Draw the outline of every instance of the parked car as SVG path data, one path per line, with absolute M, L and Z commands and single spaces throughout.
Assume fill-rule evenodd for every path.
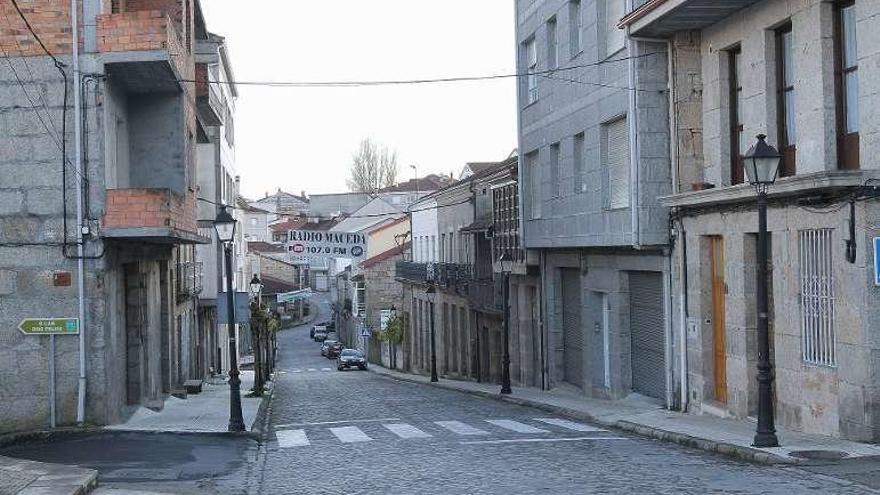
M 343 349 L 337 358 L 337 370 L 344 371 L 345 369 L 357 367 L 361 370 L 367 370 L 367 361 L 362 351 L 355 349 Z
M 321 342 L 327 339 L 328 333 L 325 326 L 315 326 L 313 329 L 312 337 L 315 342 Z
M 326 357 L 327 355 L 328 357 L 328 350 L 330 346 L 334 344 L 338 344 L 339 343 L 335 340 L 334 340 L 327 339 L 323 341 L 321 348 L 321 355 Z
M 327 348 L 326 353 L 326 357 L 329 359 L 333 359 L 338 357 L 344 348 L 344 345 L 340 342 L 337 341 L 330 344 Z

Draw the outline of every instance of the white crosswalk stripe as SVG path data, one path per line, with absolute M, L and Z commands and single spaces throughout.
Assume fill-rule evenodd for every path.
M 579 423 L 563 419 L 555 418 L 534 418 L 534 420 L 540 422 L 564 428 L 581 432 L 603 432 L 608 430 L 602 429 Z
M 519 433 L 533 434 L 546 433 L 550 432 L 547 430 L 535 427 L 513 420 L 499 419 L 501 420 L 485 420 L 489 423 L 504 429 L 510 430 Z
M 360 428 L 352 426 L 345 427 L 330 428 L 331 433 L 337 437 L 342 443 L 352 443 L 372 441 L 373 439 L 364 433 Z
M 313 372 L 317 371 L 317 370 L 313 368 L 310 368 L 306 371 Z
M 390 431 L 401 438 L 407 439 L 416 438 L 428 438 L 433 436 L 411 425 L 403 423 L 395 423 L 393 424 L 384 424 L 383 426 Z
M 331 368 L 321 368 L 321 371 L 332 371 Z
M 461 435 L 485 435 L 489 434 L 487 431 L 479 429 L 458 421 L 436 421 L 435 424 L 455 433 Z
M 279 447 L 282 448 L 286 448 L 304 446 L 310 445 L 310 442 L 307 437 L 304 430 L 299 429 L 297 430 L 279 430 L 275 432 Z

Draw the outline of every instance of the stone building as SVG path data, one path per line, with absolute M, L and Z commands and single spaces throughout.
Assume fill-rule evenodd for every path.
M 673 366 L 674 344 L 670 336 L 668 230 L 668 214 L 660 199 L 671 193 L 666 43 L 632 39 L 616 25 L 632 3 L 628 0 L 517 0 L 516 5 L 518 72 L 529 74 L 521 79 L 518 94 L 519 142 L 519 179 L 523 246 L 537 256 L 542 279 L 540 295 L 541 347 L 546 370 L 542 375 L 544 389 L 566 384 L 582 391 L 583 395 L 619 399 L 635 391 L 672 407 L 679 379 Z
M 690 412 L 744 417 L 756 415 L 756 193 L 744 180 L 742 156 L 761 133 L 784 154 L 779 178 L 769 190 L 771 359 L 775 365 L 774 403 L 778 426 L 865 441 L 880 440 L 880 399 L 877 331 L 880 297 L 873 272 L 872 239 L 878 236 L 879 208 L 873 191 L 862 188 L 876 179 L 880 121 L 875 110 L 880 102 L 880 4 L 875 1 L 718 1 L 707 11 L 704 1 L 670 0 L 647 3 L 622 20 L 634 36 L 668 39 L 675 73 L 670 98 L 674 99 L 672 147 L 674 188 L 663 202 L 673 210 L 676 332 L 689 351 L 676 366 L 688 369 L 680 400 Z
M 105 424 L 121 421 L 137 406 L 161 407 L 165 398 L 189 378 L 202 378 L 196 357 L 206 345 L 196 327 L 198 276 L 194 245 L 211 240 L 198 229 L 196 198 L 196 145 L 209 139 L 208 124 L 196 108 L 194 45 L 208 37 L 197 0 L 131 1 L 79 0 L 72 6 L 70 0 L 33 0 L 21 9 L 35 31 L 31 33 L 10 3 L 0 7 L 12 26 L 0 33 L 0 42 L 10 62 L 0 66 L 0 120 L 5 144 L 0 159 L 0 349 L 3 396 L 0 407 L 0 432 L 48 427 L 53 403 L 57 424 Z M 23 335 L 16 327 L 23 318 L 78 318 L 80 335 L 65 335 L 55 338 L 56 376 L 47 377 L 50 337 Z M 56 384 L 54 402 L 48 395 L 50 379 Z M 33 38 L 39 34 L 51 56 Z

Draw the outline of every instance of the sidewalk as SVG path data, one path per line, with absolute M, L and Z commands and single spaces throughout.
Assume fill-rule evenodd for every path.
M 98 474 L 95 470 L 57 464 L 51 464 L 0 456 L 0 495 L 40 495 L 44 494 L 61 495 L 76 495 L 88 493 L 96 484 Z
M 798 452 L 843 453 L 847 459 L 880 455 L 880 446 L 785 430 L 776 430 L 781 446 L 774 448 L 758 448 L 751 445 L 755 430 L 755 423 L 743 420 L 724 419 L 706 415 L 684 414 L 667 410 L 650 399 L 636 395 L 617 401 L 589 398 L 567 390 L 544 391 L 530 388 L 513 388 L 512 395 L 500 395 L 498 385 L 445 379 L 433 384 L 427 376 L 409 374 L 371 364 L 370 369 L 374 372 L 394 379 L 430 385 L 537 408 L 561 415 L 584 420 L 654 438 L 750 461 L 771 464 L 790 464 L 807 463 L 808 459 L 798 456 Z
M 230 395 L 229 386 L 224 377 L 217 376 L 213 381 L 205 381 L 201 394 L 189 394 L 185 400 L 172 396 L 168 397 L 161 412 L 142 407 L 125 422 L 105 427 L 106 430 L 119 431 L 140 431 L 190 433 L 216 433 L 227 432 L 229 417 L 229 407 Z M 241 370 L 241 397 L 243 418 L 248 432 L 253 431 L 262 400 L 260 397 L 252 398 L 246 397 L 253 385 L 254 373 L 249 370 Z M 268 396 L 272 391 L 265 391 L 264 397 Z

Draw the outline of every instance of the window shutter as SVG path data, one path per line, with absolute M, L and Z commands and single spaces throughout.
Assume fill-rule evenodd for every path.
M 630 176 L 629 172 L 630 164 L 628 129 L 626 117 L 606 125 L 606 148 L 609 194 L 609 208 L 624 208 L 630 206 Z

